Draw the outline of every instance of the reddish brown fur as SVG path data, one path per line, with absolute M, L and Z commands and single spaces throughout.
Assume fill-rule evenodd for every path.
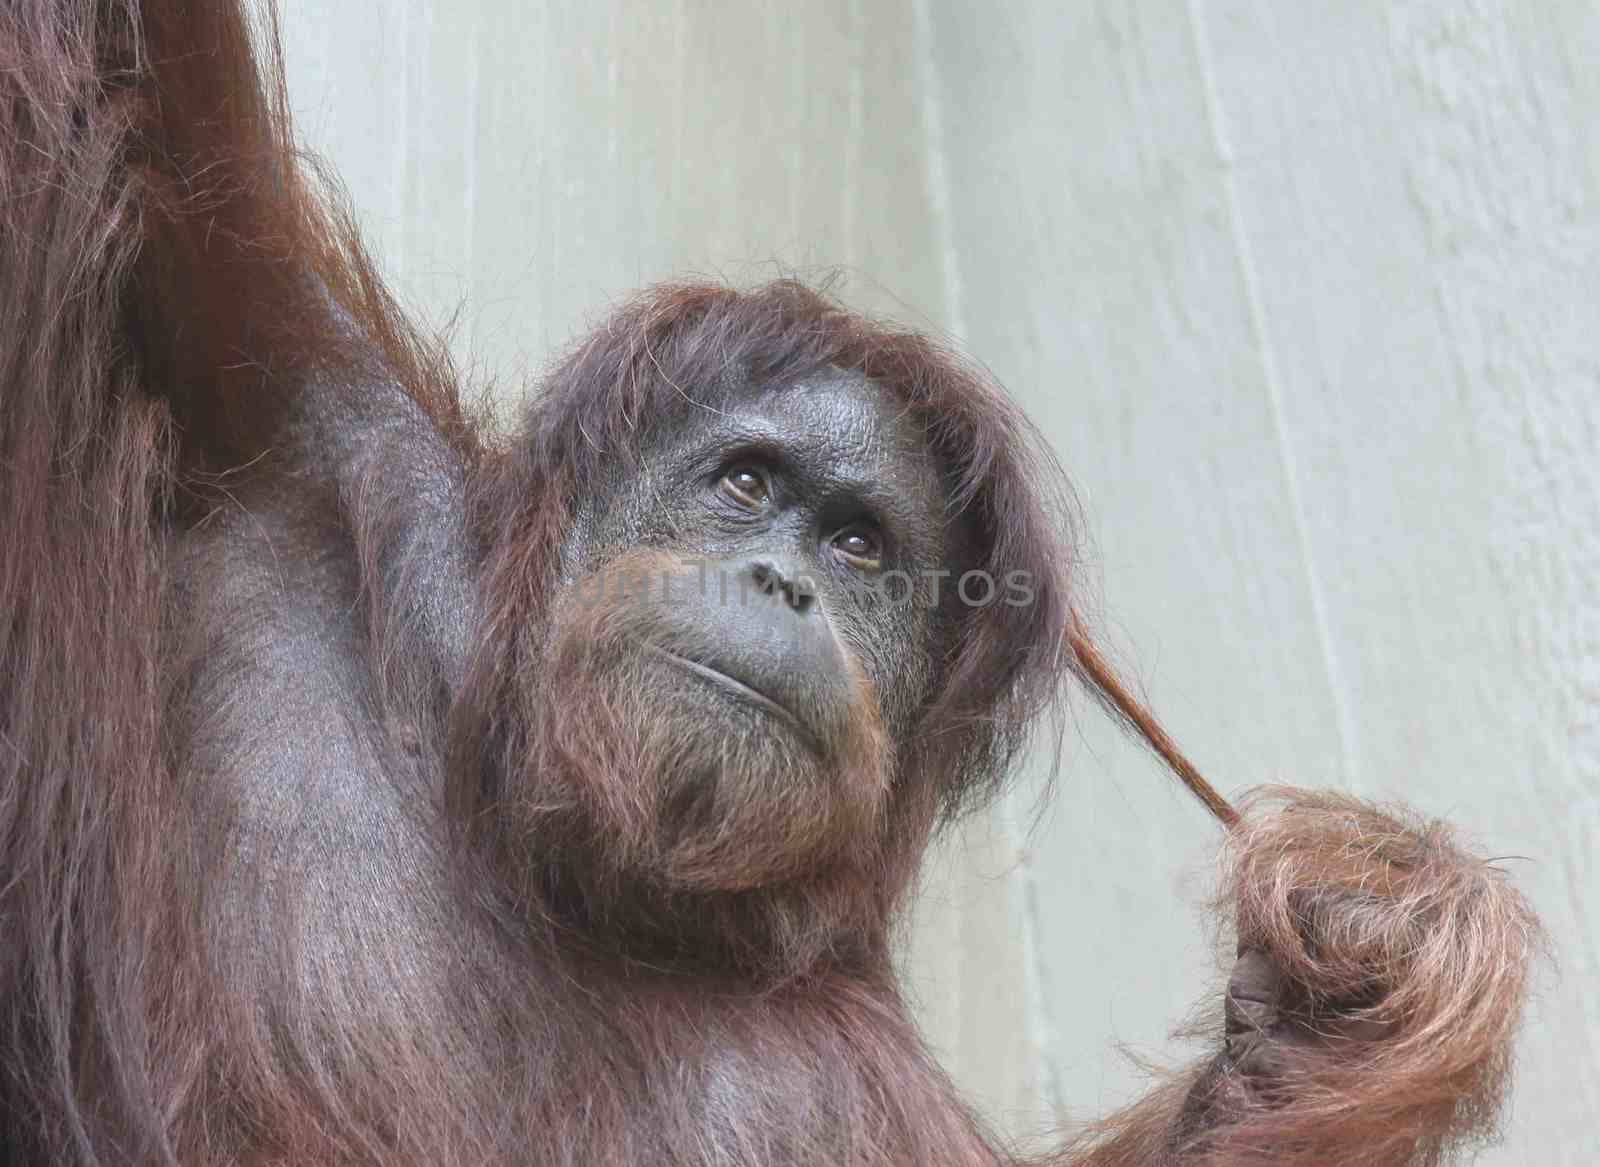
M 1381 809 L 1345 795 L 1272 788 L 1256 792 L 1228 841 L 1218 910 L 1233 926 L 1241 949 L 1263 949 L 1294 985 L 1287 1011 L 1314 1038 L 1276 1050 L 1272 1082 L 1259 1083 L 1231 1071 L 1217 1079 L 1209 1062 L 1196 1066 L 1130 1110 L 1107 1120 L 1083 1147 L 1094 1167 L 1151 1162 L 1149 1148 L 1171 1137 L 1173 1113 L 1200 1095 L 1214 1098 L 1227 1121 L 1195 1124 L 1184 1163 L 1289 1167 L 1429 1167 L 1493 1135 L 1509 1078 L 1512 1041 L 1525 1002 L 1527 970 L 1542 940 L 1533 914 L 1499 869 L 1459 849 L 1448 828 L 1399 809 Z
M 344 219 L 313 194 L 294 155 L 281 89 L 261 82 L 245 19 L 231 3 L 11 0 L 0 12 L 0 929 L 0 1157 L 19 1162 L 450 1163 L 1002 1163 L 907 1021 L 889 965 L 889 931 L 934 828 L 991 792 L 1068 671 L 1077 672 L 1159 747 L 1165 736 L 1118 684 L 1070 614 L 1063 511 L 1049 494 L 1057 474 L 1019 415 L 982 377 L 923 337 L 864 321 L 792 282 L 744 294 L 705 285 L 656 289 L 629 304 L 553 372 L 515 445 L 487 442 L 466 421 L 447 360 L 399 315 Z M 952 517 L 974 566 L 1033 576 L 1037 603 L 979 609 L 964 619 L 906 755 L 892 759 L 866 687 L 842 751 L 854 787 L 837 802 L 732 800 L 705 811 L 727 828 L 708 846 L 663 822 L 672 770 L 656 728 L 632 719 L 566 649 L 603 639 L 607 612 L 558 609 L 554 564 L 586 482 L 682 414 L 684 384 L 800 379 L 824 367 L 860 371 L 905 404 L 944 470 Z M 420 757 L 445 759 L 449 878 L 424 888 L 458 930 L 429 954 L 447 967 L 436 996 L 403 997 L 393 971 L 348 937 L 349 962 L 312 970 L 316 998 L 234 981 L 201 957 L 210 942 L 191 906 L 208 876 L 193 797 L 209 776 L 187 770 L 169 714 L 206 642 L 173 652 L 162 634 L 173 532 L 201 529 L 238 488 L 273 489 L 311 476 L 282 449 L 287 425 L 311 376 L 398 383 L 445 437 L 470 478 L 472 531 L 486 547 L 483 625 L 447 717 L 417 695 L 431 680 L 407 670 L 420 625 L 403 563 L 390 571 L 403 502 L 375 471 L 318 515 L 349 530 L 381 716 L 404 723 Z M 1532 927 L 1519 900 L 1441 835 L 1333 797 L 1293 796 L 1279 816 L 1254 816 L 1236 833 L 1230 891 L 1241 935 L 1290 972 L 1316 1024 L 1381 1021 L 1381 1038 L 1317 1045 L 1266 1091 L 1201 1066 L 1050 1163 L 1432 1162 L 1453 1132 L 1484 1129 L 1503 1076 Z M 262 967 L 276 973 L 313 958 L 291 918 L 270 921 Z M 605 929 L 651 929 L 661 965 L 617 958 Z M 579 716 L 563 685 L 613 707 L 609 726 Z M 826 778 L 770 756 L 763 764 L 812 791 Z M 526 870 L 530 839 L 564 861 Z M 179 617 L 222 602 L 210 586 Z M 756 885 L 809 867 L 776 892 Z
M 1509 1075 L 1512 1038 L 1519 1024 L 1531 957 L 1540 945 L 1539 929 L 1527 905 L 1498 868 L 1460 849 L 1446 825 L 1337 794 L 1270 789 L 1258 793 L 1244 822 L 1229 840 L 1229 869 L 1219 907 L 1230 913 L 1241 945 L 1265 948 L 1296 986 L 1309 1024 L 1344 1033 L 1333 1058 L 1322 1048 L 1303 1051 L 1281 1070 L 1282 1105 L 1257 1104 L 1240 1117 L 1223 1146 L 1247 1146 L 1271 1138 L 1275 1162 L 1295 1167 L 1338 1159 L 1355 1167 L 1438 1163 L 1457 1142 L 1492 1135 Z
M 652 648 L 699 656 L 700 644 L 664 636 L 638 603 L 618 602 L 628 588 L 695 587 L 691 568 L 659 553 L 634 552 L 612 561 L 588 589 L 570 591 L 552 616 L 549 646 L 523 684 L 531 750 L 516 762 L 503 817 L 517 832 L 506 853 L 514 867 L 539 856 L 535 880 L 558 868 L 564 887 L 542 889 L 551 898 L 579 896 L 585 926 L 645 928 L 663 943 L 708 951 L 731 936 L 746 939 L 746 964 L 771 967 L 778 952 L 790 968 L 808 968 L 816 959 L 815 945 L 879 932 L 897 882 L 886 877 L 882 857 L 895 853 L 902 821 L 889 813 L 892 753 L 870 686 L 858 671 L 853 715 L 827 747 L 830 764 L 796 741 L 770 733 L 745 739 L 689 734 L 651 701 L 666 665 L 648 655 Z M 744 776 L 735 782 L 701 780 L 714 772 Z M 639 901 L 649 906 L 643 914 L 628 910 Z

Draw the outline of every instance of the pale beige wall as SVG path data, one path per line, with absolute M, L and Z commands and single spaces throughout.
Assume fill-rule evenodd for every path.
M 461 308 L 458 350 L 509 394 L 629 288 L 679 274 L 755 278 L 841 266 L 847 300 L 955 335 L 1029 406 L 1075 478 L 1089 517 L 1091 581 L 1112 644 L 1186 748 L 1229 790 L 1271 780 L 1340 785 L 1451 817 L 1507 862 L 1551 925 L 1560 967 L 1543 978 L 1523 1053 L 1510 1137 L 1483 1164 L 1586 1164 L 1600 1157 L 1600 267 L 1600 10 L 1586 0 L 955 2 L 880 0 L 786 3 L 404 0 L 334 5 L 292 0 L 284 16 L 293 93 L 308 142 L 340 169 L 386 266 L 406 296 L 438 320 Z M 1139 1078 L 1114 1043 L 1173 1057 L 1164 1036 L 1215 974 L 1199 913 L 1216 831 L 1085 704 L 1068 740 L 1059 797 L 1032 828 L 1037 763 L 1008 802 L 940 854 L 907 959 L 928 1035 L 957 1076 L 1003 1128 L 1019 1135 L 1100 1112 L 1136 1092 Z

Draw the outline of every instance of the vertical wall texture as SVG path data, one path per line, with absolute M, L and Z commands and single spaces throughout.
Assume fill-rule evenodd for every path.
M 1264 0 L 1017 0 L 997 5 L 901 0 L 737 4 L 502 0 L 398 0 L 336 7 L 291 0 L 284 11 L 291 84 L 306 141 L 342 174 L 380 255 L 404 294 L 439 322 L 455 316 L 458 351 L 509 401 L 550 356 L 629 288 L 680 274 L 748 280 L 842 268 L 847 300 L 954 336 L 1028 405 L 1075 478 L 1086 513 L 1094 604 L 1116 653 L 1197 760 L 1228 790 L 1268 781 L 1337 785 L 1446 816 L 1505 860 L 1550 925 L 1558 962 L 1540 979 L 1507 1140 L 1483 1164 L 1592 1164 L 1600 1109 L 1600 122 L 1600 10 L 1587 0 L 1418 0 L 1268 3 Z M 908 942 L 907 973 L 932 1043 L 1001 1128 L 1021 1138 L 1099 1113 L 1138 1091 L 1141 1077 L 1118 1042 L 1156 1060 L 1179 1055 L 1165 1035 L 1215 984 L 1218 962 L 1199 917 L 1217 834 L 1148 761 L 1085 707 L 1067 738 L 1055 800 L 1041 806 L 1042 755 L 1005 803 L 941 850 Z

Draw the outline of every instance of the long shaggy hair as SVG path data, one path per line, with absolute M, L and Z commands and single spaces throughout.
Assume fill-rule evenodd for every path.
M 1033 483 L 1055 478 L 1020 417 L 981 378 L 920 337 L 867 323 L 795 283 L 746 294 L 700 285 L 647 292 L 558 368 L 532 402 L 515 443 L 485 443 L 468 424 L 443 350 L 409 329 L 342 216 L 312 189 L 240 7 L 166 0 L 19 0 L 0 9 L 0 564 L 0 960 L 0 1139 L 9 1158 L 30 1161 L 320 1160 L 625 1162 L 784 1147 L 809 1159 L 984 1156 L 976 1125 L 915 1040 L 888 972 L 888 911 L 907 889 L 932 822 L 998 778 L 1064 667 L 1065 546 Z M 556 547 L 603 460 L 628 456 L 643 426 L 670 424 L 683 386 L 704 377 L 797 378 L 825 367 L 864 372 L 916 410 L 946 471 L 952 511 L 986 534 L 980 561 L 1033 572 L 1040 601 L 1026 610 L 995 604 L 964 626 L 939 698 L 922 713 L 927 738 L 889 806 L 880 732 L 869 716 L 850 731 L 865 794 L 847 818 L 873 821 L 883 854 L 843 856 L 847 877 L 791 895 L 766 941 L 744 947 L 739 966 L 766 988 L 748 1000 L 636 973 L 614 993 L 592 953 L 582 975 L 559 956 L 575 939 L 560 888 L 534 883 L 535 902 L 489 905 L 469 854 L 444 888 L 468 936 L 452 995 L 427 1019 L 390 969 L 353 967 L 336 1000 L 274 999 L 269 1029 L 251 1008 L 259 986 L 229 984 L 197 957 L 209 944 L 192 904 L 207 880 L 168 716 L 183 680 L 165 650 L 172 534 L 204 521 L 245 484 L 310 476 L 284 454 L 307 380 L 378 379 L 402 388 L 470 474 L 472 531 L 491 551 L 482 578 L 485 614 L 448 719 L 417 718 L 417 755 L 446 757 L 449 820 L 492 836 L 477 853 L 514 853 L 507 801 L 563 802 L 563 790 L 512 785 L 535 734 L 559 742 L 540 675 Z M 334 501 L 357 546 L 360 604 L 383 704 L 401 706 L 414 639 L 412 582 L 390 557 L 401 499 L 377 485 Z M 294 985 L 293 922 L 269 921 L 275 975 Z M 724 873 L 757 854 L 745 839 L 709 860 Z M 747 936 L 755 925 L 731 891 L 723 927 Z M 565 846 L 596 826 L 556 826 Z M 677 851 L 680 877 L 708 860 Z M 316 873 L 260 872 L 289 886 Z M 814 964 L 850 960 L 850 977 Z M 685 1056 L 706 1066 L 682 1079 Z
M 639 595 L 623 599 L 622 578 L 666 579 L 685 566 L 660 552 L 630 552 L 604 567 L 592 595 L 580 587 L 568 592 L 553 613 L 547 650 L 521 686 L 530 752 L 514 761 L 500 815 L 512 837 L 505 855 L 513 882 L 524 867 L 539 903 L 592 936 L 612 932 L 631 952 L 651 951 L 659 964 L 733 965 L 764 974 L 812 968 L 819 953 L 850 937 L 880 942 L 887 913 L 883 855 L 898 853 L 900 822 L 888 814 L 894 759 L 874 694 L 856 668 L 846 715 L 815 745 L 773 730 L 758 713 L 711 733 L 684 732 L 692 713 L 668 655 L 689 661 L 714 654 L 704 623 L 668 622 Z

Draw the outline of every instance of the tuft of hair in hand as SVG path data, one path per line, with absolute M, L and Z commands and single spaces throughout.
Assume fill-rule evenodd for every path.
M 1531 909 L 1497 866 L 1463 849 L 1447 825 L 1336 793 L 1267 788 L 1251 796 L 1227 843 L 1221 909 L 1231 914 L 1241 955 L 1229 993 L 1228 1041 L 1210 1134 L 1223 1163 L 1250 1161 L 1238 1149 L 1253 1146 L 1274 1164 L 1420 1165 L 1438 1163 L 1453 1147 L 1493 1135 L 1509 1077 L 1513 1040 L 1523 1009 L 1532 958 L 1543 942 Z
M 1168 1080 L 1134 1105 L 1093 1125 L 1054 1162 L 1079 1167 L 1121 1167 L 1180 1162 L 1187 1167 L 1428 1167 L 1445 1162 L 1451 1152 L 1493 1137 L 1510 1076 L 1512 1045 L 1523 1009 L 1532 962 L 1544 942 L 1533 913 L 1499 868 L 1465 850 L 1444 824 L 1340 794 L 1273 787 L 1249 795 L 1223 849 L 1223 879 L 1215 907 L 1237 936 L 1238 951 L 1225 996 L 1222 1050 Z

